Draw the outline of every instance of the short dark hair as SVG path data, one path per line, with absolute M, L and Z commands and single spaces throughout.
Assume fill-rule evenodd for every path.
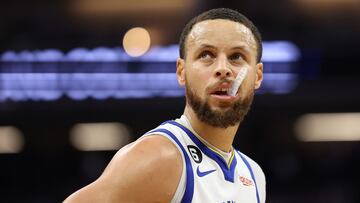
M 186 44 L 187 37 L 192 29 L 194 25 L 200 22 L 208 20 L 220 19 L 224 19 L 240 23 L 250 29 L 255 39 L 257 46 L 257 62 L 260 62 L 262 55 L 262 42 L 261 35 L 256 26 L 246 17 L 242 14 L 237 11 L 227 8 L 215 8 L 217 9 L 212 9 L 202 13 L 189 21 L 184 28 L 181 34 L 179 44 L 179 50 L 180 58 L 185 59 L 186 51 L 185 42 Z

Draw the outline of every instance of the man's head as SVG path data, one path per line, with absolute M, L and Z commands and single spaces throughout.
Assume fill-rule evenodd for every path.
M 179 84 L 186 87 L 187 108 L 191 108 L 192 110 L 201 121 L 215 127 L 226 128 L 237 124 L 242 121 L 249 109 L 253 99 L 254 91 L 260 86 L 263 76 L 263 66 L 260 62 L 261 54 L 261 38 L 255 26 L 245 17 L 236 11 L 229 9 L 214 9 L 201 14 L 193 19 L 185 26 L 180 39 L 180 57 L 177 61 L 177 76 Z M 244 68 L 248 69 L 248 73 L 236 95 L 232 96 L 228 95 L 227 91 L 231 86 L 239 71 Z
M 245 26 L 251 31 L 256 41 L 257 47 L 257 62 L 261 62 L 262 52 L 262 42 L 261 35 L 258 30 L 256 26 L 245 16 L 238 12 L 234 10 L 226 8 L 220 8 L 216 9 L 213 9 L 205 12 L 195 17 L 188 22 L 182 31 L 180 38 L 179 45 L 179 52 L 180 58 L 185 59 L 186 57 L 186 40 L 194 25 L 200 22 L 208 20 L 221 19 L 229 20 L 232 21 L 237 22 L 244 25 Z

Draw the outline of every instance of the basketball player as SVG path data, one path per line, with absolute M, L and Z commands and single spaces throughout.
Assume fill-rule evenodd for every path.
M 65 202 L 111 202 L 144 203 L 153 202 L 166 203 L 170 202 L 223 203 L 265 203 L 265 177 L 260 167 L 250 158 L 232 147 L 232 143 L 237 130 L 248 111 L 252 102 L 255 89 L 259 88 L 263 78 L 263 65 L 260 61 L 262 52 L 261 37 L 256 27 L 246 17 L 234 10 L 221 8 L 211 10 L 201 14 L 190 21 L 183 30 L 180 41 L 180 57 L 176 63 L 176 71 L 178 83 L 186 88 L 186 103 L 184 114 L 178 119 L 165 122 L 156 128 L 148 132 L 138 140 L 124 147 L 118 151 L 103 173 L 97 180 L 76 192 L 66 199 Z M 235 80 L 241 71 L 243 80 L 239 88 L 235 87 Z M 235 89 L 235 96 L 229 93 L 231 89 Z

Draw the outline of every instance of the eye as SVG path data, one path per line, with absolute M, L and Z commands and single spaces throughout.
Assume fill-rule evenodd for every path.
M 229 58 L 230 60 L 235 61 L 243 59 L 242 55 L 239 53 L 236 53 L 232 54 Z
M 200 59 L 210 59 L 214 57 L 214 53 L 213 55 L 210 51 L 204 51 L 200 53 L 199 56 Z

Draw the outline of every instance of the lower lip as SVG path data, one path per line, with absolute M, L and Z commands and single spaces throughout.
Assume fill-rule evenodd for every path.
M 224 102 L 231 102 L 235 101 L 237 95 L 233 96 L 225 95 L 221 95 L 211 94 L 211 97 L 217 100 Z

